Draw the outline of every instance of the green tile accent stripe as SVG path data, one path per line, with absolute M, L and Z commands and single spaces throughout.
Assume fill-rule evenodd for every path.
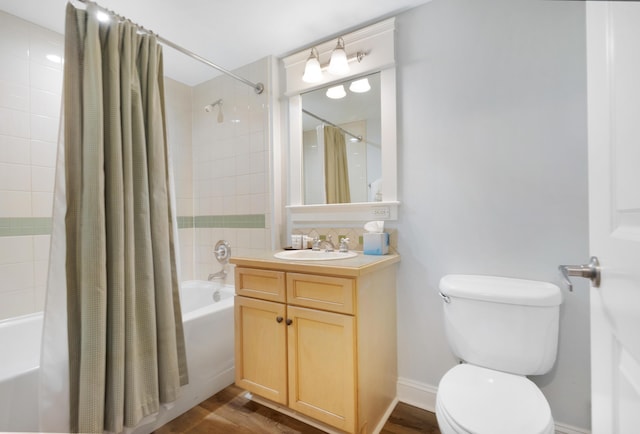
M 42 235 L 49 235 L 52 231 L 52 218 L 48 217 L 6 217 L 4 218 L 0 218 L 0 237 L 17 236 Z
M 252 214 L 250 215 L 218 215 L 196 216 L 178 216 L 178 229 L 193 228 L 265 228 L 265 214 Z M 16 217 L 12 218 L 0 218 L 0 237 L 39 235 L 50 235 L 52 231 L 52 218 L 42 217 Z
M 265 214 L 251 214 L 249 215 L 219 215 L 197 216 L 193 217 L 194 223 L 194 228 L 265 228 Z
M 178 216 L 177 219 L 178 227 L 179 229 L 192 228 L 194 227 L 194 217 L 192 216 Z

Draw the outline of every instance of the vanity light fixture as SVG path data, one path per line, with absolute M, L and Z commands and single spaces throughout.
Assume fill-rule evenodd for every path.
M 311 50 L 309 57 L 306 62 L 304 74 L 302 78 L 303 82 L 312 83 L 318 82 L 322 80 L 322 69 L 319 61 L 318 52 L 314 46 Z
M 348 74 L 350 70 L 345 49 L 343 37 L 340 37 L 331 55 L 330 62 L 328 68 L 328 72 L 333 75 L 342 76 Z
M 371 88 L 371 87 L 367 77 L 362 79 L 356 80 L 351 83 L 349 87 L 349 91 L 356 93 L 363 93 L 368 92 Z
M 306 62 L 302 80 L 307 83 L 316 83 L 322 81 L 322 74 L 325 70 L 333 75 L 340 76 L 348 74 L 350 70 L 349 63 L 356 61 L 360 63 L 367 53 L 363 51 L 359 51 L 355 54 L 348 56 L 345 50 L 344 39 L 340 37 L 334 50 L 331 55 L 330 62 L 324 65 L 320 65 L 319 54 L 315 47 L 311 48 L 310 54 Z
M 339 85 L 337 86 L 331 87 L 327 89 L 326 94 L 327 97 L 333 99 L 340 99 L 346 96 L 346 92 L 343 85 Z

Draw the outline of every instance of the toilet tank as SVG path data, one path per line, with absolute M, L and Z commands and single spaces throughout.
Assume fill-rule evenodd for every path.
M 560 290 L 556 285 L 546 282 L 491 276 L 469 275 L 447 275 L 442 278 L 439 286 L 444 302 L 444 313 L 445 329 L 448 341 L 454 354 L 466 362 L 488 368 L 521 375 L 539 375 L 548 372 L 554 364 L 557 352 L 559 321 L 559 309 L 562 299 Z

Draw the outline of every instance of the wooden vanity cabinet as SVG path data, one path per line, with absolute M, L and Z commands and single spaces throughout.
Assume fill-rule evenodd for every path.
M 291 410 L 296 414 L 304 415 L 348 433 L 370 433 L 395 403 L 397 375 L 396 361 L 395 265 L 360 276 L 345 276 L 236 266 L 235 333 L 235 381 L 238 386 Z

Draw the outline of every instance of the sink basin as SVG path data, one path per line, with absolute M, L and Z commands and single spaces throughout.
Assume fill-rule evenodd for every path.
M 308 250 L 288 250 L 276 253 L 274 257 L 281 259 L 288 260 L 311 261 L 319 261 L 351 258 L 357 256 L 357 253 L 352 251 L 346 252 L 332 251 L 334 252 L 316 251 L 306 249 Z

